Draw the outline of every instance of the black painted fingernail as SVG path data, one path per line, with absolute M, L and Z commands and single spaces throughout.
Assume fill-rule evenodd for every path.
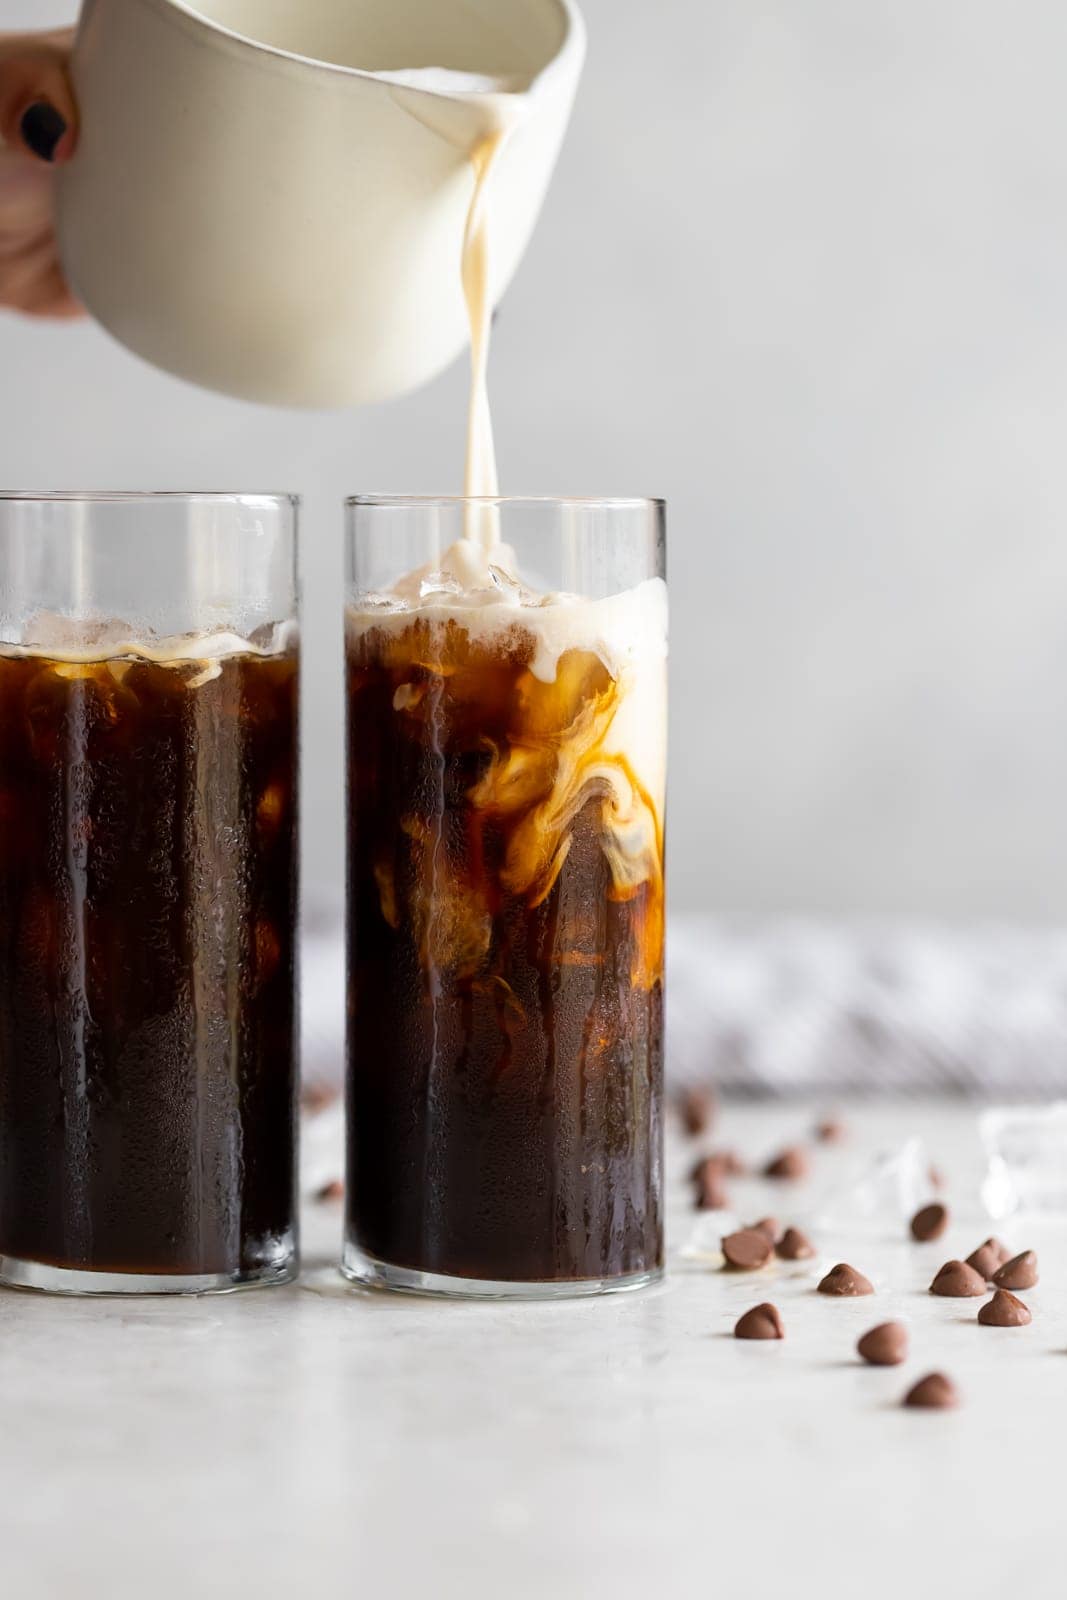
M 67 123 L 59 111 L 46 102 L 39 102 L 30 106 L 21 119 L 20 127 L 21 137 L 29 149 L 41 159 L 50 162 L 54 159 L 56 150 L 67 129 Z

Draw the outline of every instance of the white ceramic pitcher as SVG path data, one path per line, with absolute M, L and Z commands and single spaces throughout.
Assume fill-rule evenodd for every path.
M 72 69 L 82 118 L 79 149 L 60 187 L 59 236 L 65 269 L 88 310 L 126 346 L 158 366 L 211 389 L 275 404 L 331 408 L 381 400 L 413 389 L 442 371 L 463 349 L 468 331 L 460 279 L 461 244 L 475 177 L 468 156 L 483 129 L 486 102 L 398 86 L 375 72 L 434 67 L 531 83 L 529 112 L 501 155 L 493 192 L 493 296 L 509 283 L 532 232 L 566 128 L 584 56 L 584 26 L 572 0 L 85 0 Z

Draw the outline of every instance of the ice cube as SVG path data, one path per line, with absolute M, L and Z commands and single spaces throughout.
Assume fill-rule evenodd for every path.
M 858 1169 L 838 1188 L 831 1191 L 824 1200 L 817 1219 L 817 1226 L 828 1231 L 897 1232 L 901 1222 L 911 1217 L 922 1202 L 930 1198 L 930 1158 L 921 1138 L 911 1137 L 898 1146 L 880 1152 Z
M 369 593 L 360 597 L 358 609 L 361 614 L 403 614 L 411 609 L 408 599 L 396 594 Z
M 1018 1211 L 1055 1216 L 1067 1213 L 1067 1102 L 1063 1101 L 1043 1105 L 993 1108 L 981 1115 L 978 1129 L 989 1161 L 983 1189 L 983 1198 L 991 1216 L 999 1220 Z
M 285 814 L 288 795 L 288 787 L 284 782 L 276 781 L 268 784 L 262 793 L 257 805 L 257 822 L 262 836 L 268 839 L 274 836 Z
M 396 689 L 393 700 L 393 709 L 399 712 L 413 710 L 419 706 L 425 697 L 427 687 L 423 684 L 409 684 L 402 684 Z
M 723 1259 L 721 1245 L 722 1238 L 728 1235 L 741 1225 L 735 1213 L 730 1210 L 700 1212 L 694 1220 L 688 1237 L 678 1254 L 681 1260 L 711 1265 L 720 1265 Z
M 464 593 L 463 585 L 457 577 L 441 571 L 429 572 L 422 578 L 419 588 L 419 601 L 430 601 L 445 600 L 457 597 Z
M 488 572 L 493 587 L 504 601 L 519 606 L 531 606 L 535 604 L 536 598 L 513 573 L 498 565 L 490 564 Z

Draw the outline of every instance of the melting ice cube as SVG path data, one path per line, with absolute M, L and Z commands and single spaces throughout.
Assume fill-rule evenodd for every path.
M 407 612 L 410 608 L 409 602 L 403 597 L 393 594 L 369 593 L 359 598 L 359 610 L 363 612 L 391 614 Z
M 463 594 L 463 586 L 458 578 L 446 572 L 437 571 L 427 574 L 420 582 L 419 597 L 422 601 L 454 598 Z
M 729 1234 L 741 1225 L 733 1211 L 702 1212 L 695 1218 L 690 1234 L 679 1252 L 679 1258 L 683 1260 L 719 1264 L 722 1259 L 721 1242 L 723 1237 Z
M 1067 1213 L 1067 1101 L 1044 1105 L 994 1108 L 981 1115 L 979 1129 L 989 1163 L 982 1196 L 993 1218 L 1003 1218 L 1019 1210 L 1052 1216 Z
M 902 1219 L 909 1218 L 923 1201 L 930 1198 L 930 1159 L 922 1140 L 913 1136 L 899 1146 L 880 1152 L 826 1197 L 818 1217 L 818 1226 L 827 1230 L 878 1232 L 886 1229 L 896 1232 Z
M 504 600 L 517 605 L 531 605 L 535 598 L 515 575 L 499 565 L 489 564 L 489 575 L 494 588 Z

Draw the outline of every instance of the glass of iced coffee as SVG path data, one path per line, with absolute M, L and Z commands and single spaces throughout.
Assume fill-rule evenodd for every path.
M 597 1293 L 646 1285 L 662 1273 L 661 1152 L 667 643 L 663 505 L 648 501 L 412 500 L 360 498 L 349 506 L 347 620 L 349 811 L 348 1183 L 344 1270 L 357 1281 L 401 1290 L 526 1298 Z
M 0 496 L 0 1281 L 58 1292 L 201 1292 L 288 1281 L 295 1272 L 297 769 L 296 501 L 288 497 L 154 495 Z

